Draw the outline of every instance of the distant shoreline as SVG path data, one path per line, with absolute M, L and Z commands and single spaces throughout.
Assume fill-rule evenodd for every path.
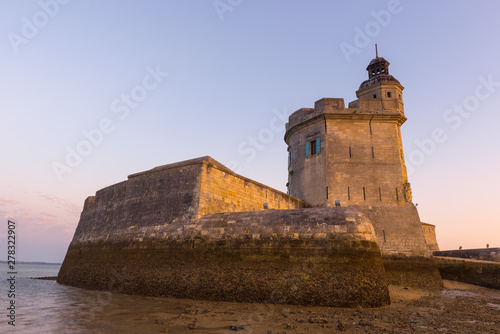
M 62 263 L 55 263 L 39 262 L 32 262 L 16 261 L 16 264 L 34 264 L 51 265 L 62 265 Z M 0 261 L 0 263 L 6 264 L 9 262 L 7 261 Z

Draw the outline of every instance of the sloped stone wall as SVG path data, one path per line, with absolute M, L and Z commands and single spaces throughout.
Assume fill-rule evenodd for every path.
M 271 210 L 207 215 L 170 238 L 115 243 L 111 240 L 72 242 L 58 277 L 59 283 L 90 289 L 103 290 L 142 295 L 247 302 L 262 302 L 343 307 L 373 307 L 386 305 L 390 303 L 385 274 L 379 249 L 371 223 L 364 215 L 350 208 L 323 208 L 319 209 L 284 210 Z

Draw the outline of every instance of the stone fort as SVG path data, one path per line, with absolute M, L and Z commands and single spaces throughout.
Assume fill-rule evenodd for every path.
M 302 108 L 290 115 L 284 139 L 288 146 L 288 194 L 237 174 L 208 156 L 158 167 L 129 176 L 127 180 L 100 190 L 86 199 L 80 220 L 58 276 L 59 283 L 85 288 L 151 296 L 249 302 L 261 302 L 342 307 L 375 307 L 390 304 L 388 283 L 440 289 L 443 283 L 430 253 L 438 249 L 433 225 L 422 223 L 413 200 L 406 170 L 401 135 L 401 125 L 406 121 L 403 99 L 403 86 L 389 72 L 389 62 L 378 55 L 367 65 L 368 79 L 362 83 L 356 93 L 357 99 L 346 106 L 342 98 L 324 98 L 316 102 L 313 108 Z

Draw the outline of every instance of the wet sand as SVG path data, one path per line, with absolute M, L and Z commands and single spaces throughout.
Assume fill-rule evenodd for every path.
M 445 281 L 445 289 L 441 291 L 429 291 L 390 285 L 392 304 L 386 307 L 371 309 L 343 309 L 339 308 L 219 302 L 150 298 L 145 298 L 140 308 L 136 308 L 134 313 L 127 317 L 128 311 L 109 305 L 103 313 L 98 312 L 88 328 L 92 333 L 106 328 L 105 332 L 138 333 L 250 333 L 260 334 L 325 333 L 476 333 L 500 333 L 500 291 L 451 281 Z

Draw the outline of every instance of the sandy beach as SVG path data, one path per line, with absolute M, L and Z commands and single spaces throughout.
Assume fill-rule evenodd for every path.
M 127 321 L 127 323 L 113 322 L 117 332 L 137 333 L 141 332 L 156 333 L 243 333 L 268 334 L 330 333 L 340 332 L 351 333 L 500 333 L 500 291 L 451 281 L 445 281 L 445 289 L 441 291 L 429 291 L 399 286 L 390 286 L 392 304 L 386 307 L 371 309 L 358 308 L 350 309 L 281 305 L 236 303 L 150 298 L 150 302 L 155 303 L 154 312 L 140 317 L 136 323 Z M 107 321 L 113 321 L 112 316 Z

